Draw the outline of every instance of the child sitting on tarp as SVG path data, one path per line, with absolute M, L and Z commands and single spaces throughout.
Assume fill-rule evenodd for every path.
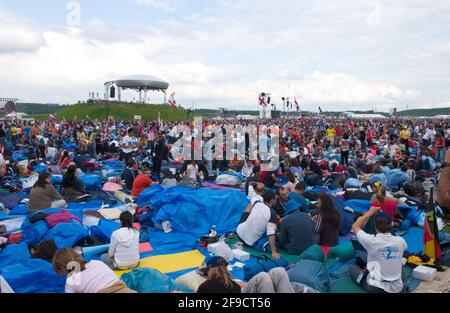
M 138 266 L 140 257 L 139 254 L 139 239 L 140 233 L 133 226 L 133 219 L 132 215 L 129 211 L 121 212 L 119 219 L 122 227 L 112 233 L 108 253 L 102 254 L 101 256 L 101 260 L 112 269 L 129 269 Z
M 127 287 L 107 265 L 100 261 L 94 260 L 86 263 L 80 254 L 71 248 L 63 248 L 56 253 L 52 261 L 52 265 L 55 271 L 60 275 L 67 275 L 65 290 L 66 293 L 136 293 Z
M 361 246 L 354 245 L 357 252 L 366 252 L 367 256 L 366 265 L 362 268 L 357 265 L 349 265 L 349 274 L 360 286 L 370 292 L 376 292 L 398 293 L 403 290 L 402 267 L 403 252 L 407 249 L 407 243 L 402 237 L 392 235 L 392 220 L 390 215 L 379 210 L 374 217 L 374 227 L 377 235 L 371 235 L 366 233 L 362 229 L 372 215 L 366 214 L 358 218 L 352 227 L 353 233 L 356 235 L 357 241 Z

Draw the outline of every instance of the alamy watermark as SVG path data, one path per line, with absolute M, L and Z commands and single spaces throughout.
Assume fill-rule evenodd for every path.
M 172 159 L 187 161 L 193 160 L 198 161 L 203 160 L 210 161 L 214 160 L 241 161 L 250 161 L 261 160 L 260 166 L 263 171 L 273 171 L 277 169 L 279 164 L 279 127 L 271 125 L 246 125 L 225 124 L 221 126 L 213 125 L 203 127 L 202 119 L 198 117 L 194 119 L 193 128 L 186 125 L 178 125 L 173 127 L 170 132 L 177 139 L 173 145 L 171 151 Z M 197 143 L 203 142 L 202 146 Z

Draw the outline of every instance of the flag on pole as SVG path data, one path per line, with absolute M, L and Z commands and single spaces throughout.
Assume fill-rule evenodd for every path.
M 261 95 L 259 97 L 259 104 L 262 106 L 267 107 L 267 103 L 265 101 L 265 97 Z
M 324 113 L 323 112 L 320 106 L 318 108 L 320 113 Z
M 425 211 L 426 213 L 424 223 L 424 232 L 423 237 L 424 251 L 427 256 L 432 259 L 436 260 L 441 258 L 442 254 L 440 247 L 439 236 L 435 206 L 433 199 L 433 187 L 430 191 L 430 198 Z
M 50 114 L 48 119 L 51 123 L 56 124 L 57 121 L 55 116 L 51 114 Z
M 352 127 L 353 126 L 352 121 L 352 119 L 350 115 L 347 115 L 346 124 L 350 127 Z
M 296 106 L 296 111 L 299 112 L 300 108 L 299 104 L 296 98 L 294 98 L 294 102 Z
M 168 103 L 172 108 L 177 109 L 177 107 L 175 97 L 175 92 L 173 92 L 170 96 L 170 97 L 168 101 Z

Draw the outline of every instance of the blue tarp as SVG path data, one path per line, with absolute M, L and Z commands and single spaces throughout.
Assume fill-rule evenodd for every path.
M 371 201 L 370 200 L 352 199 L 344 202 L 345 206 L 347 206 L 353 209 L 355 213 L 358 212 L 366 212 L 370 209 L 371 203 Z
M 2 270 L 2 275 L 13 290 L 17 293 L 41 293 L 45 292 L 52 293 L 60 293 L 64 292 L 66 277 L 64 276 L 58 276 L 55 272 L 50 263 L 41 259 L 28 259 L 7 267 Z
M 176 186 L 156 193 L 149 201 L 150 206 L 157 211 L 154 221 L 156 223 L 160 223 L 164 221 L 170 221 L 173 230 L 195 235 L 198 236 L 208 234 L 214 224 L 219 235 L 236 230 L 242 214 L 249 202 L 249 201 L 242 192 L 235 190 L 216 190 L 205 188 L 195 189 L 183 186 Z
M 12 157 L 14 161 L 18 161 L 27 160 L 28 158 L 24 155 L 22 153 L 14 152 L 13 153 Z
M 158 184 L 156 184 L 146 189 L 140 193 L 138 198 L 136 202 L 139 207 L 145 207 L 149 206 L 150 202 L 151 199 L 157 194 L 164 191 L 165 189 L 164 187 Z
M 37 244 L 44 240 L 54 240 L 58 248 L 71 247 L 77 242 L 88 235 L 87 230 L 78 221 L 73 219 L 70 223 L 62 223 L 57 225 L 50 229 L 46 221 L 45 220 L 41 220 L 33 224 L 29 222 L 29 217 L 23 222 L 22 229 L 23 240 L 28 243 Z M 83 216 L 82 210 L 65 210 L 82 220 Z M 49 214 L 60 212 L 62 209 L 47 209 L 39 211 Z M 30 217 L 38 213 L 37 212 L 30 215 Z
M 178 232 L 174 231 L 166 234 L 162 231 L 151 228 L 149 228 L 148 231 L 150 235 L 150 241 L 153 251 L 144 256 L 150 256 L 183 252 L 191 251 L 196 248 L 198 248 L 198 236 L 190 234 Z
M 18 262 L 29 259 L 30 257 L 30 253 L 28 247 L 25 243 L 22 243 L 18 244 L 13 244 L 7 245 L 4 249 L 0 250 L 0 272 L 2 272 L 2 269 L 6 267 L 17 263 Z
M 110 240 L 112 233 L 116 230 L 120 228 L 120 224 L 116 222 L 104 219 L 100 219 L 98 225 L 96 226 L 92 226 L 90 230 L 91 234 L 92 235 L 96 237 L 105 242 L 110 242 Z
M 84 184 L 86 190 L 96 190 L 94 189 L 102 190 L 102 186 L 103 186 L 101 177 L 97 175 L 85 174 L 80 177 Z
M 53 174 L 55 175 L 51 175 L 51 184 L 53 185 L 57 184 L 61 185 L 63 180 L 63 175 Z
M 423 250 L 423 231 L 424 231 L 422 227 L 413 227 L 409 228 L 406 234 L 402 236 L 405 240 L 407 242 L 408 248 L 407 246 L 407 251 L 411 253 L 415 253 L 422 252 Z
M 41 173 L 47 171 L 48 167 L 46 165 L 42 164 L 38 164 L 34 166 L 33 166 L 32 170 L 36 172 Z
M 65 143 L 67 144 L 63 144 L 62 147 L 63 149 L 68 150 L 77 150 L 78 148 L 79 147 L 75 144 L 68 143 L 70 144 Z

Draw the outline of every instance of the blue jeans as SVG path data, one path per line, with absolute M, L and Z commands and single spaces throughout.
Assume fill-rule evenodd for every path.
M 253 246 L 254 249 L 259 251 L 266 252 L 272 252 L 268 236 L 266 235 L 265 235 L 259 239 Z M 281 246 L 277 240 L 276 244 L 276 248 L 281 250 Z
M 95 144 L 89 144 L 88 147 L 89 154 L 91 159 L 95 159 L 96 157 L 96 149 Z

